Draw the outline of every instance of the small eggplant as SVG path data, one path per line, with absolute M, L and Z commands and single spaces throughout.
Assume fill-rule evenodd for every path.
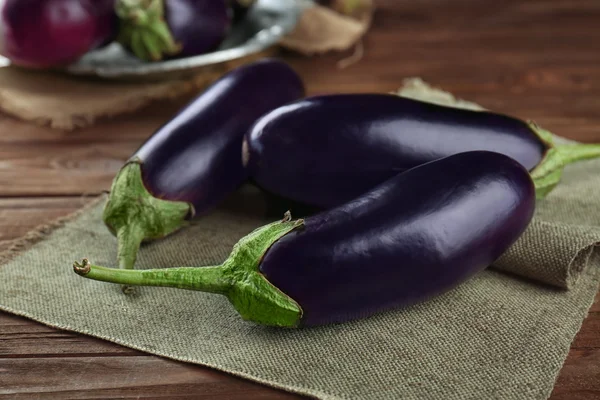
M 214 50 L 220 45 L 229 31 L 232 21 L 232 12 L 227 0 L 117 0 L 116 10 L 122 22 L 119 37 L 119 42 L 141 59 L 147 61 L 158 61 L 164 58 L 176 58 L 200 55 Z
M 342 322 L 365 317 L 386 310 L 427 300 L 456 286 L 493 263 L 518 239 L 531 220 L 535 205 L 535 190 L 529 173 L 517 161 L 498 153 L 478 151 L 462 153 L 431 162 L 401 173 L 350 202 L 306 219 L 292 221 L 288 218 L 257 229 L 236 243 L 229 258 L 220 267 L 192 267 L 126 271 L 91 265 L 87 260 L 74 264 L 75 272 L 88 278 L 120 284 L 171 287 L 225 294 L 244 319 L 263 324 L 286 327 L 310 326 Z
M 118 20 L 114 10 L 114 0 L 0 0 L 0 54 L 10 59 L 13 64 L 25 67 L 38 68 L 61 67 L 76 61 L 87 52 L 102 46 L 113 40 L 117 36 Z
M 161 238 L 182 227 L 192 216 L 205 214 L 238 187 L 248 177 L 239 155 L 244 134 L 260 116 L 282 105 L 296 100 L 304 95 L 304 86 L 298 75 L 285 63 L 269 58 L 237 68 L 219 79 L 152 135 L 131 157 L 114 179 L 110 195 L 105 207 L 103 218 L 106 225 L 118 238 L 119 248 L 118 255 L 119 267 L 127 269 L 133 268 L 141 241 Z
M 465 151 L 484 150 L 502 153 L 515 159 L 530 171 L 535 183 L 538 198 L 543 198 L 560 180 L 564 166 L 575 161 L 600 156 L 600 144 L 555 145 L 551 134 L 533 123 L 494 113 L 474 111 L 442 106 L 387 94 L 342 94 L 307 98 L 273 111 L 259 120 L 245 138 L 243 157 L 252 178 L 266 190 L 296 201 L 327 208 L 344 203 L 400 172 L 430 161 Z

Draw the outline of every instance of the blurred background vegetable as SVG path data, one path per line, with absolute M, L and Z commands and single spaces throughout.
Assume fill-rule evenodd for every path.
M 2 0 L 0 4 L 0 54 L 10 59 L 13 64 L 27 67 L 44 68 L 62 66 L 73 62 L 89 51 L 107 44 L 113 40 L 117 32 L 118 22 L 114 10 L 114 0 Z
M 121 22 L 119 41 L 122 45 L 133 52 L 138 58 L 148 61 L 156 61 L 167 58 L 195 56 L 215 50 L 225 38 L 232 24 L 232 11 L 230 5 L 224 0 L 117 0 L 116 9 Z

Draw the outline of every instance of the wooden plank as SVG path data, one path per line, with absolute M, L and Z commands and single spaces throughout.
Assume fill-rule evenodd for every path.
M 84 193 L 99 193 L 110 188 L 110 183 L 118 170 L 136 147 L 134 142 L 111 146 L 94 143 L 89 145 L 81 144 L 63 144 L 59 145 L 38 143 L 34 146 L 9 144 L 2 146 L 0 151 L 0 196 L 43 196 L 66 195 L 80 195 Z
M 12 399 L 27 399 L 39 396 L 55 399 L 139 398 L 184 399 L 204 399 L 225 398 L 233 400 L 274 399 L 272 400 L 297 399 L 301 397 L 268 388 L 222 373 L 150 356 L 138 357 L 76 357 L 64 358 L 0 359 L 0 396 L 8 396 Z
M 39 226 L 74 212 L 80 208 L 85 204 L 86 199 L 79 196 L 75 197 L 45 198 L 38 198 L 30 199 L 26 198 L 0 199 L 0 243 L 9 241 L 21 237 L 30 231 Z
M 590 313 L 586 319 L 572 344 L 572 349 L 600 349 L 600 313 L 594 312 L 595 313 Z
M 598 295 L 597 295 L 593 304 L 589 311 L 592 313 L 600 313 L 600 294 Z
M 88 357 L 101 355 L 105 357 L 116 356 L 141 356 L 146 354 L 121 346 L 115 345 L 109 342 L 49 327 L 24 318 L 0 312 L 0 359 L 8 358 L 77 357 L 84 355 Z
M 73 132 L 64 132 L 37 126 L 6 116 L 0 117 L 0 196 L 32 196 L 79 195 L 87 193 L 98 193 L 109 188 L 112 180 L 123 163 L 139 146 L 150 135 L 182 106 L 183 100 L 172 102 L 162 102 L 154 105 L 145 111 L 145 117 L 127 115 L 99 123 L 89 128 Z
M 572 350 L 569 355 L 558 378 L 550 400 L 583 400 L 596 399 L 600 398 L 600 349 L 594 349 Z

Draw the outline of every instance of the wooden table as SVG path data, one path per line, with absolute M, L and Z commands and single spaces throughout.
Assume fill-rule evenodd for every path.
M 405 77 L 418 76 L 457 95 L 496 110 L 535 120 L 551 131 L 582 141 L 600 141 L 600 4 L 597 0 L 503 1 L 470 0 L 378 0 L 379 8 L 372 31 L 365 41 L 366 56 L 360 63 L 342 71 L 336 69 L 336 61 L 343 56 L 339 54 L 310 59 L 291 54 L 283 55 L 304 77 L 311 94 L 330 92 L 387 92 L 396 89 Z M 13 390 L 18 398 L 149 398 L 288 399 L 301 398 L 204 368 L 171 361 L 84 336 L 57 330 L 0 312 L 0 388 Z M 113 176 L 133 150 L 181 106 L 181 102 L 155 105 L 136 114 L 105 121 L 91 128 L 68 133 L 38 127 L 4 116 L 0 116 L 0 249 L 36 226 L 76 210 L 82 203 L 81 194 L 96 194 L 108 188 Z M 575 340 L 568 358 L 559 376 L 552 398 L 570 400 L 600 398 L 600 305 L 596 303 Z M 95 377 L 86 380 L 86 373 L 92 371 Z

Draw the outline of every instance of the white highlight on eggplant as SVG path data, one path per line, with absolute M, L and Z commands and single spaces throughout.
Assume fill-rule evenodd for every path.
M 309 102 L 304 102 L 300 101 L 298 102 L 282 106 L 270 112 L 264 116 L 255 124 L 250 133 L 251 139 L 255 140 L 260 137 L 260 136 L 268 124 L 273 120 L 278 118 L 279 116 L 299 110 L 303 108 L 311 107 L 313 105 Z
M 242 164 L 245 168 L 248 164 L 250 158 L 248 141 L 246 136 L 245 135 L 243 140 L 242 147 Z

